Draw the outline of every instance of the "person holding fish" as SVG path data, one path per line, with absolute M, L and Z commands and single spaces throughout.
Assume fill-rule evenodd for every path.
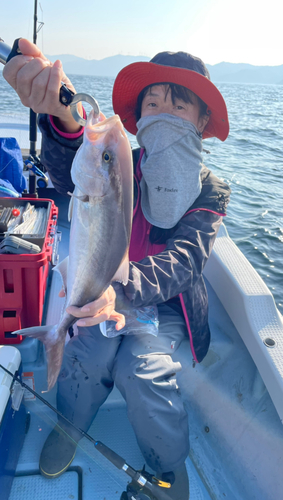
M 229 201 L 230 188 L 202 164 L 202 140 L 213 136 L 225 141 L 229 132 L 227 109 L 222 95 L 210 80 L 207 68 L 200 59 L 184 52 L 161 52 L 149 62 L 132 63 L 119 73 L 113 86 L 113 107 L 127 131 L 135 135 L 140 148 L 133 151 L 134 175 L 134 205 L 129 255 L 122 263 L 128 277 L 128 284 L 110 284 L 95 300 L 69 304 L 66 310 L 77 322 L 78 334 L 70 340 L 65 349 L 62 367 L 58 379 L 57 408 L 78 427 L 87 431 L 100 407 L 110 393 L 115 383 L 127 403 L 128 415 L 145 461 L 159 479 L 173 485 L 166 492 L 173 500 L 187 500 L 189 496 L 189 482 L 185 464 L 189 449 L 188 419 L 176 381 L 176 374 L 187 364 L 201 362 L 207 353 L 210 342 L 207 293 L 202 273 L 211 251 Z M 73 191 L 76 180 L 70 173 L 75 155 L 83 140 L 83 129 L 73 118 L 68 107 L 63 106 L 58 98 L 61 81 L 74 91 L 58 60 L 52 65 L 35 45 L 21 39 L 20 48 L 23 55 L 15 57 L 5 67 L 4 76 L 17 92 L 24 104 L 40 114 L 39 123 L 42 133 L 42 147 L 41 158 L 57 191 L 63 195 Z M 75 456 L 77 440 L 81 437 L 60 423 L 68 433 L 61 433 L 58 426 L 52 431 L 43 448 L 40 459 L 40 470 L 47 478 L 57 477 L 67 469 Z M 99 325 L 106 320 L 117 321 L 117 331 L 124 327 L 124 318 L 119 312 L 117 296 L 136 310 L 149 305 L 158 306 L 159 334 L 122 335 L 118 332 L 113 338 L 103 337 Z M 109 141 L 119 143 L 119 136 L 112 131 L 109 136 L 100 135 L 101 157 L 105 163 L 113 159 L 109 150 Z M 80 186 L 80 190 L 74 192 L 76 202 L 85 203 L 87 187 Z M 190 342 L 191 358 L 182 359 L 180 345 Z M 116 156 L 122 165 L 127 155 L 117 148 Z M 121 190 L 130 190 L 130 185 L 123 177 Z M 102 114 L 97 120 L 100 129 L 105 118 Z M 99 135 L 93 132 L 88 137 L 95 141 Z M 118 234 L 111 246 L 120 245 Z M 124 492 L 122 499 L 132 498 L 130 493 Z

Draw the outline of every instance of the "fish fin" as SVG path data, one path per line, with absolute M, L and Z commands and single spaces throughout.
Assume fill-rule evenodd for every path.
M 68 192 L 68 195 L 69 193 L 71 197 L 70 199 L 68 211 L 68 221 L 70 222 L 72 218 L 73 206 L 74 201 L 74 197 Z
M 58 272 L 60 274 L 62 281 L 63 288 L 66 295 L 67 295 L 67 280 L 68 270 L 69 260 L 69 256 L 67 256 L 67 257 L 54 267 L 53 270 L 54 271 Z
M 73 203 L 71 206 L 71 211 L 70 208 L 71 201 L 74 198 L 78 199 L 80 201 L 84 202 L 88 202 L 90 198 L 89 195 L 85 194 L 81 195 L 76 195 L 73 193 L 68 192 L 67 194 L 71 196 L 71 198 L 69 205 L 69 211 L 73 212 L 72 211 L 73 207 Z M 68 216 L 70 215 L 69 221 L 70 221 L 72 214 L 71 212 Z
M 129 255 L 128 250 L 127 250 L 121 263 L 112 280 L 113 281 L 117 281 L 125 285 L 128 283 L 129 275 Z
M 44 343 L 44 339 L 49 332 L 54 328 L 56 329 L 57 327 L 53 325 L 42 325 L 44 326 L 39 326 L 27 328 L 15 331 L 12 332 L 13 335 L 18 335 L 27 336 L 32 338 L 36 338 L 40 340 Z

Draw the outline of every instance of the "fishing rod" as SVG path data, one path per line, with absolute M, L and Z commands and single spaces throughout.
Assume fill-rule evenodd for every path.
M 37 138 L 37 114 L 30 108 L 29 121 L 29 140 L 30 144 L 29 153 L 29 161 L 27 165 L 29 169 L 29 197 L 37 197 L 36 184 L 36 174 L 43 178 L 46 186 L 47 178 L 39 168 L 41 164 L 40 160 L 37 156 L 36 146 Z M 16 55 L 20 55 L 21 53 L 19 49 L 18 43 L 20 39 L 15 40 L 12 49 L 0 37 L 0 62 L 5 65 L 10 59 Z M 37 0 L 34 0 L 34 12 L 33 35 L 33 43 L 36 44 L 38 31 L 42 28 L 43 24 L 41 21 L 39 24 L 39 29 L 37 25 Z
M 38 166 L 36 146 L 37 138 L 37 114 L 30 107 L 30 125 L 29 132 L 30 148 L 29 153 L 31 158 L 36 160 Z M 30 169 L 29 174 L 29 194 L 32 196 L 36 196 L 36 177 L 34 173 L 33 174 Z M 37 40 L 37 0 L 35 0 L 34 5 L 34 16 L 33 39 L 33 43 L 36 44 Z
M 29 197 L 37 197 L 36 184 L 36 174 L 42 179 L 38 183 L 39 187 L 46 187 L 48 182 L 47 176 L 41 171 L 42 165 L 37 153 L 36 147 L 37 139 L 37 114 L 30 107 L 29 118 L 29 140 L 30 144 L 29 153 L 29 158 L 25 161 L 25 165 L 29 168 Z M 12 48 L 4 42 L 5 41 L 0 37 L 0 63 L 5 64 L 13 57 L 21 54 L 19 47 L 19 38 L 15 40 Z M 37 34 L 43 26 L 44 22 L 38 22 L 37 11 L 37 0 L 34 1 L 33 32 L 33 42 L 36 46 L 37 40 Z M 60 90 L 60 101 L 66 106 L 70 104 L 73 97 L 74 93 L 63 84 Z
M 132 480 L 132 487 L 130 500 L 170 500 L 170 497 L 163 490 L 171 487 L 172 484 L 159 480 L 144 470 L 138 471 L 132 467 L 119 455 L 100 441 L 94 439 L 86 432 L 76 426 L 58 410 L 35 391 L 22 381 L 18 369 L 14 374 L 1 364 L 0 363 L 0 368 L 5 371 L 8 375 L 12 377 L 12 382 L 10 390 L 11 395 L 15 389 L 13 388 L 15 381 L 37 398 L 61 418 L 69 425 L 77 431 L 84 437 L 90 441 L 98 451 L 118 469 L 123 470 Z

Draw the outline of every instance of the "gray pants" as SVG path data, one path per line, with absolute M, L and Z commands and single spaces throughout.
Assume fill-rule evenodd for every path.
M 87 431 L 100 407 L 110 393 L 115 382 L 126 402 L 129 419 L 136 435 L 137 441 L 147 464 L 157 473 L 175 470 L 185 461 L 189 450 L 188 418 L 176 384 L 176 373 L 181 370 L 181 363 L 172 361 L 171 354 L 177 350 L 183 340 L 188 338 L 185 323 L 182 317 L 166 305 L 160 305 L 159 310 L 159 333 L 157 337 L 150 335 L 132 335 L 107 338 L 102 335 L 98 326 L 79 329 L 79 335 L 72 338 L 66 346 L 62 368 L 58 380 L 57 408 L 77 426 Z M 69 430 L 77 441 L 80 437 Z

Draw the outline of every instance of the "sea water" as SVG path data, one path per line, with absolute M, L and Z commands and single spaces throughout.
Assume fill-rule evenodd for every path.
M 283 314 L 283 139 L 283 85 L 274 85 L 220 83 L 216 85 L 224 96 L 227 105 L 230 124 L 230 133 L 228 139 L 223 143 L 217 139 L 204 140 L 203 147 L 210 152 L 204 154 L 204 163 L 219 177 L 229 184 L 232 190 L 231 201 L 228 207 L 228 214 L 224 221 L 230 236 L 257 271 L 272 292 L 279 310 Z M 96 98 L 103 113 L 108 117 L 113 113 L 111 97 L 114 79 L 105 77 L 98 77 L 70 75 L 77 92 L 87 92 Z M 28 110 L 22 106 L 15 92 L 7 85 L 0 72 L 0 118 L 18 117 L 19 120 L 28 120 Z M 132 146 L 137 147 L 135 136 L 129 135 Z

